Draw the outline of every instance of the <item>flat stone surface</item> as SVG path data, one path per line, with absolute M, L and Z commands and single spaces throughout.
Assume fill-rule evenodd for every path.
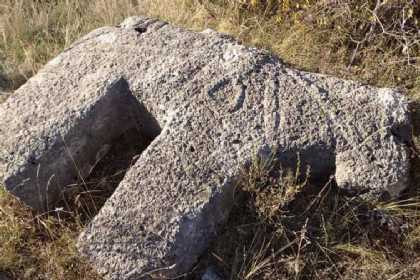
M 89 173 L 98 153 L 110 142 L 128 129 L 137 128 L 140 135 L 154 139 L 127 173 L 117 189 L 79 238 L 79 249 L 107 279 L 148 279 L 151 274 L 160 277 L 174 277 L 190 270 L 227 218 L 232 204 L 232 189 L 240 170 L 256 156 L 267 157 L 273 153 L 283 167 L 295 167 L 298 159 L 302 165 L 309 166 L 314 179 L 335 174 L 339 186 L 355 193 L 362 193 L 367 199 L 394 198 L 407 186 L 409 162 L 406 144 L 410 139 L 410 125 L 406 98 L 393 89 L 380 89 L 323 75 L 308 73 L 287 68 L 278 58 L 265 51 L 243 46 L 231 38 L 209 30 L 197 33 L 181 29 L 156 20 L 144 18 L 130 18 L 119 26 L 99 28 L 82 38 L 49 63 L 23 86 L 0 107 L 0 132 L 3 138 L 0 144 L 0 171 L 3 175 L 6 188 L 32 207 L 44 209 L 55 202 L 63 188 Z

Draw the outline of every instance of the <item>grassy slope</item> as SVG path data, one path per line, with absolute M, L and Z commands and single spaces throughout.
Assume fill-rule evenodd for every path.
M 123 0 L 63 1 L 0 0 L 0 89 L 13 90 L 34 74 L 43 64 L 84 33 L 99 26 L 115 24 L 128 15 L 145 14 L 197 30 L 210 27 L 233 35 L 246 44 L 267 48 L 280 55 L 284 61 L 298 68 L 366 82 L 373 85 L 399 87 L 409 95 L 412 101 L 415 143 L 420 144 L 420 118 L 419 37 L 412 32 L 418 25 L 420 9 L 411 1 L 384 1 L 384 5 L 375 10 L 375 1 L 340 1 L 340 5 L 334 5 L 335 1 L 329 1 L 329 5 L 318 4 L 326 1 L 249 1 L 222 0 L 216 1 L 181 0 L 144 0 L 140 7 L 135 1 Z M 396 204 L 362 206 L 369 212 L 379 210 L 403 219 L 408 229 L 398 233 L 399 238 L 395 241 L 395 233 L 386 228 L 381 233 L 367 231 L 359 213 L 354 214 L 352 209 L 358 209 L 362 202 L 350 202 L 339 196 L 332 183 L 320 193 L 306 193 L 296 196 L 290 195 L 302 182 L 278 183 L 260 180 L 268 176 L 266 171 L 257 169 L 246 174 L 240 193 L 246 202 L 234 209 L 241 219 L 233 218 L 225 233 L 209 252 L 208 259 L 216 260 L 230 278 L 249 279 L 307 278 L 368 279 L 413 279 L 419 275 L 420 222 L 416 207 L 406 207 L 417 201 L 400 202 Z M 99 279 L 77 256 L 73 240 L 82 225 L 76 213 L 65 219 L 57 215 L 39 217 L 25 208 L 4 192 L 0 192 L 0 270 L 18 279 Z M 411 197 L 416 196 L 420 180 L 419 161 L 413 152 L 412 184 Z M 296 204 L 315 202 L 312 216 L 299 215 L 302 211 Z M 292 224 L 287 216 L 300 216 Z M 307 234 L 309 225 L 316 235 Z M 232 244 L 227 251 L 225 244 Z M 337 209 L 337 205 L 344 205 L 342 209 Z

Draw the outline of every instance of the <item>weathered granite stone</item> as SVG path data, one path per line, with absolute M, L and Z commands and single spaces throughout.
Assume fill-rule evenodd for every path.
M 408 158 L 405 143 L 410 139 L 410 125 L 406 99 L 394 90 L 376 88 L 323 75 L 308 73 L 287 68 L 279 59 L 265 51 L 243 46 L 227 36 L 209 30 L 199 33 L 187 31 L 156 20 L 144 18 L 130 18 L 119 26 L 100 28 L 82 38 L 50 62 L 0 107 L 0 132 L 3 138 L 0 144 L 0 167 L 3 171 L 6 188 L 31 206 L 42 210 L 55 201 L 60 191 L 75 180 L 88 174 L 98 152 L 113 139 L 128 129 L 136 128 L 144 136 L 155 139 L 141 155 L 99 213 L 81 235 L 78 247 L 108 279 L 147 279 L 152 274 L 172 277 L 189 270 L 225 221 L 231 208 L 233 186 L 241 168 L 257 156 L 267 156 L 273 152 L 283 167 L 295 166 L 298 156 L 302 164 L 310 166 L 312 179 L 335 174 L 339 186 L 355 193 L 362 193 L 366 198 L 395 197 L 407 186 Z
M 0 280 L 10 280 L 10 279 L 4 272 L 0 272 Z

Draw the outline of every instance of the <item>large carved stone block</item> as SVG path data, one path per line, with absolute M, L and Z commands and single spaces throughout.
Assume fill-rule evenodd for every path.
M 49 63 L 23 86 L 0 107 L 0 166 L 6 188 L 30 206 L 42 210 L 54 204 L 62 190 L 90 172 L 102 147 L 129 129 L 136 129 L 140 135 L 154 139 L 127 173 L 117 189 L 80 237 L 79 248 L 108 279 L 147 279 L 151 273 L 163 276 L 175 276 L 190 269 L 226 220 L 232 204 L 232 188 L 241 168 L 255 157 L 274 154 L 283 167 L 295 166 L 298 155 L 301 163 L 310 167 L 312 179 L 334 174 L 339 186 L 369 199 L 394 198 L 407 186 L 408 164 L 406 144 L 410 139 L 410 125 L 406 98 L 393 89 L 380 89 L 323 75 L 308 73 L 287 68 L 280 60 L 266 51 L 245 47 L 228 37 L 209 30 L 197 33 L 184 30 L 156 20 L 135 17 L 128 19 L 119 26 L 98 29 L 82 38 Z

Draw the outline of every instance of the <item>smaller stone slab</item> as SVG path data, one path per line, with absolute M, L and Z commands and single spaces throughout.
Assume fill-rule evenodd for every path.
M 4 184 L 7 190 L 35 209 L 44 210 L 51 208 L 60 197 L 60 193 L 69 185 L 87 177 L 89 173 L 97 162 L 97 158 L 102 148 L 111 142 L 129 128 L 135 127 L 137 119 L 142 116 L 141 106 L 136 99 L 130 92 L 128 84 L 124 79 L 118 78 L 106 80 L 84 80 L 77 86 L 63 89 L 64 84 L 59 80 L 73 77 L 74 73 L 59 78 L 47 72 L 42 72 L 31 79 L 14 94 L 0 108 L 0 114 L 3 118 L 0 122 L 0 133 L 2 137 L 0 156 L 0 165 L 4 180 Z M 55 83 L 48 82 L 51 78 Z

